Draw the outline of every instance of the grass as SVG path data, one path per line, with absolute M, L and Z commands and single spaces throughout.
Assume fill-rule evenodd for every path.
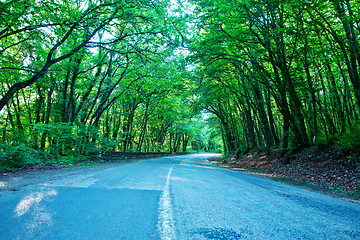
M 288 183 L 301 186 L 308 186 L 312 184 L 310 183 L 304 178 L 299 179 L 295 179 L 290 177 L 282 177 L 276 176 L 276 174 L 274 174 L 274 176 L 271 178 L 274 180 L 280 182 Z
M 301 187 L 318 192 L 322 194 L 330 195 L 334 197 L 340 198 L 344 198 L 347 200 L 360 200 L 360 184 L 358 185 L 358 189 L 356 190 L 348 191 L 343 187 L 339 186 L 338 184 L 332 183 L 323 183 L 317 184 L 308 182 L 305 178 L 296 179 L 289 177 L 280 177 L 275 175 L 275 176 L 271 178 L 275 181 L 276 181 L 296 186 Z
M 59 166 L 65 168 L 76 166 L 87 166 L 101 164 L 105 162 L 96 156 L 87 157 L 83 156 L 76 157 L 70 156 L 62 156 L 58 154 L 48 154 L 43 152 L 39 152 L 27 151 L 20 148 L 20 152 L 17 148 L 16 151 L 13 151 L 0 154 L 0 171 L 9 171 L 14 172 L 20 169 L 29 168 L 36 166 L 40 168 L 46 168 L 46 166 Z

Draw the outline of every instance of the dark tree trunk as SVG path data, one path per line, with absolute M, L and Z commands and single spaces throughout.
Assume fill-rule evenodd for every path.
M 52 76 L 51 81 L 51 86 L 48 92 L 47 97 L 47 103 L 45 115 L 45 119 L 44 123 L 47 124 L 49 124 L 50 120 L 50 116 L 52 107 L 52 95 L 54 91 L 55 87 L 55 80 Z M 47 134 L 45 131 L 42 135 L 41 140 L 41 147 L 40 145 L 41 150 L 43 150 L 45 149 Z

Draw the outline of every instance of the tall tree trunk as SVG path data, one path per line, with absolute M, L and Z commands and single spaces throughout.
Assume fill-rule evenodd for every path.
M 0 141 L 4 144 L 6 142 L 7 132 L 7 128 L 9 119 L 9 115 L 8 115 L 5 120 L 5 123 L 3 127 L 3 132 L 1 137 L 2 141 Z
M 257 82 L 253 82 L 253 88 L 255 97 L 255 101 L 257 106 L 256 108 L 259 114 L 259 120 L 260 126 L 259 126 L 264 136 L 264 141 L 265 139 L 266 146 L 270 148 L 273 144 L 274 143 L 272 133 L 269 124 L 265 109 L 265 105 L 261 91 Z
M 337 116 L 340 120 L 339 127 L 340 125 L 340 133 L 344 133 L 345 129 L 345 117 L 342 106 L 342 102 L 341 102 L 337 87 L 337 85 L 335 81 L 335 78 L 329 63 L 327 63 L 327 69 L 329 74 L 329 78 L 328 78 L 330 83 L 331 97 L 333 99 L 334 105 L 334 111 L 337 115 Z
M 129 148 L 131 148 L 132 134 L 133 123 L 135 111 L 138 105 L 135 99 L 133 99 L 133 101 L 131 104 L 129 110 L 128 108 L 129 114 L 129 115 L 126 119 L 123 130 L 123 140 L 124 138 L 123 145 L 123 151 L 125 152 L 132 149 Z
M 36 85 L 37 89 L 38 97 L 36 101 L 35 108 L 35 124 L 36 124 L 40 123 L 41 119 L 41 116 L 42 106 L 45 99 L 41 90 L 41 86 L 38 84 Z M 34 139 L 34 148 L 37 149 L 39 148 L 38 139 L 39 136 L 36 134 L 35 133 L 33 137 Z
M 290 124 L 288 119 L 284 118 L 283 123 L 283 134 L 282 145 L 282 149 L 286 150 L 288 148 L 289 138 L 289 134 Z
M 146 132 L 147 126 L 148 117 L 148 113 L 150 102 L 150 100 L 149 99 L 146 103 L 146 107 L 145 112 L 143 118 L 143 122 L 141 128 L 141 132 L 139 138 L 139 143 L 137 148 L 138 149 L 136 150 L 141 152 L 142 146 Z
M 350 78 L 353 84 L 355 96 L 356 96 L 359 107 L 360 105 L 360 80 L 357 62 L 360 66 L 360 60 L 359 45 L 357 41 L 354 29 L 353 22 L 349 16 L 347 16 L 344 8 L 344 4 L 345 3 L 333 0 L 335 8 L 342 22 L 345 31 L 348 44 L 348 48 L 350 53 L 350 62 L 348 65 L 348 67 Z M 349 14 L 353 15 L 349 2 L 347 2 Z M 343 53 L 346 54 L 346 52 Z
M 319 105 L 324 108 L 324 111 L 320 111 L 323 113 L 327 123 L 327 128 L 329 129 L 330 133 L 330 138 L 334 137 L 334 136 L 337 132 L 337 130 L 333 121 L 333 118 L 330 117 L 328 105 L 329 107 L 330 105 L 328 102 L 328 98 L 327 90 L 325 85 L 324 80 L 320 71 L 319 70 L 319 75 L 323 93 L 324 91 L 324 104 L 322 104 L 320 103 Z
M 24 139 L 25 135 L 24 128 L 21 120 L 21 116 L 20 113 L 22 112 L 21 109 L 19 97 L 18 91 L 16 94 L 16 104 L 15 101 L 12 101 L 13 105 L 15 111 L 16 123 L 17 134 L 19 134 L 21 135 L 16 137 Z
M 277 133 L 276 129 L 276 125 L 273 114 L 271 104 L 270 93 L 270 89 L 267 90 L 269 91 L 265 94 L 266 96 L 266 102 L 267 110 L 267 114 L 269 118 L 269 122 L 272 134 L 273 137 L 276 145 L 278 145 L 280 144 L 280 140 Z
M 282 145 L 287 147 L 288 146 L 288 142 L 289 126 L 292 131 L 295 137 L 299 143 L 303 143 L 302 136 L 294 117 L 291 113 L 290 111 L 288 102 L 287 97 L 287 93 L 283 83 L 282 82 L 279 74 L 278 69 L 274 61 L 272 60 L 271 62 L 274 73 L 275 81 L 279 95 L 274 94 L 273 96 L 281 113 L 283 117 L 284 124 L 283 131 L 283 136 Z M 273 60 L 273 56 L 271 52 L 269 52 L 271 57 Z
M 285 84 L 286 82 L 288 86 L 290 106 L 291 112 L 294 113 L 297 122 L 295 123 L 299 129 L 300 131 L 300 135 L 298 139 L 300 146 L 305 145 L 309 143 L 309 140 L 307 135 L 305 123 L 303 113 L 302 114 L 303 109 L 301 101 L 300 101 L 296 92 L 295 87 L 293 84 L 293 80 L 288 69 L 284 67 L 282 70 L 282 75 L 283 73 Z
M 82 61 L 83 55 L 79 55 L 76 60 L 76 64 L 74 67 L 73 73 L 70 84 L 70 88 L 68 106 L 67 108 L 69 112 L 69 118 L 68 120 L 72 123 L 75 121 L 76 115 L 75 88 L 75 84 L 78 77 L 80 66 Z
M 48 92 L 47 97 L 47 103 L 45 115 L 45 120 L 44 122 L 45 124 L 49 124 L 50 120 L 50 116 L 52 107 L 52 95 L 54 91 L 55 87 L 55 78 L 53 77 L 51 77 L 51 86 Z M 47 134 L 47 132 L 44 132 L 41 137 L 41 144 L 40 149 L 43 150 L 45 149 Z
M 316 102 L 315 89 L 313 85 L 313 81 L 310 72 L 310 67 L 308 59 L 308 40 L 306 36 L 304 47 L 304 66 L 306 74 L 307 83 L 310 91 L 311 101 L 311 106 L 312 106 L 311 110 L 311 114 L 310 114 L 312 121 L 309 121 L 312 123 L 310 127 L 311 137 L 315 142 L 317 140 L 318 132 L 318 123 L 317 119 Z
M 183 134 L 182 135 L 182 152 L 186 152 L 187 147 L 189 140 L 189 135 L 188 137 L 185 133 Z
M 71 71 L 71 69 L 72 68 L 68 67 L 66 77 L 65 75 L 65 80 L 64 85 L 62 91 L 62 122 L 64 123 L 68 122 L 69 117 L 68 106 L 68 93 L 67 95 L 69 83 Z M 68 63 L 70 67 L 71 66 L 72 58 L 70 58 Z

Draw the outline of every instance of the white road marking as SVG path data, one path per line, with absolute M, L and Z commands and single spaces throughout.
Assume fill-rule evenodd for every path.
M 174 228 L 174 223 L 172 205 L 171 200 L 170 189 L 170 185 L 171 175 L 173 167 L 171 167 L 169 171 L 167 176 L 164 190 L 159 202 L 159 209 L 160 211 L 159 216 L 158 227 L 160 234 L 161 239 L 164 240 L 175 240 L 176 236 Z

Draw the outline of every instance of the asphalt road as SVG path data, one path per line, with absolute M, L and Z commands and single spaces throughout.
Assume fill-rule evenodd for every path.
M 204 154 L 156 158 L 105 168 L 95 168 L 88 172 L 70 175 L 60 178 L 52 178 L 22 187 L 16 191 L 2 191 L 0 195 L 0 239 L 132 239 L 136 240 L 153 239 L 177 239 L 181 240 L 196 239 L 333 239 L 360 239 L 360 205 L 348 202 L 268 180 L 217 167 L 205 160 L 210 156 Z M 8 184 L 0 181 L 0 186 Z

